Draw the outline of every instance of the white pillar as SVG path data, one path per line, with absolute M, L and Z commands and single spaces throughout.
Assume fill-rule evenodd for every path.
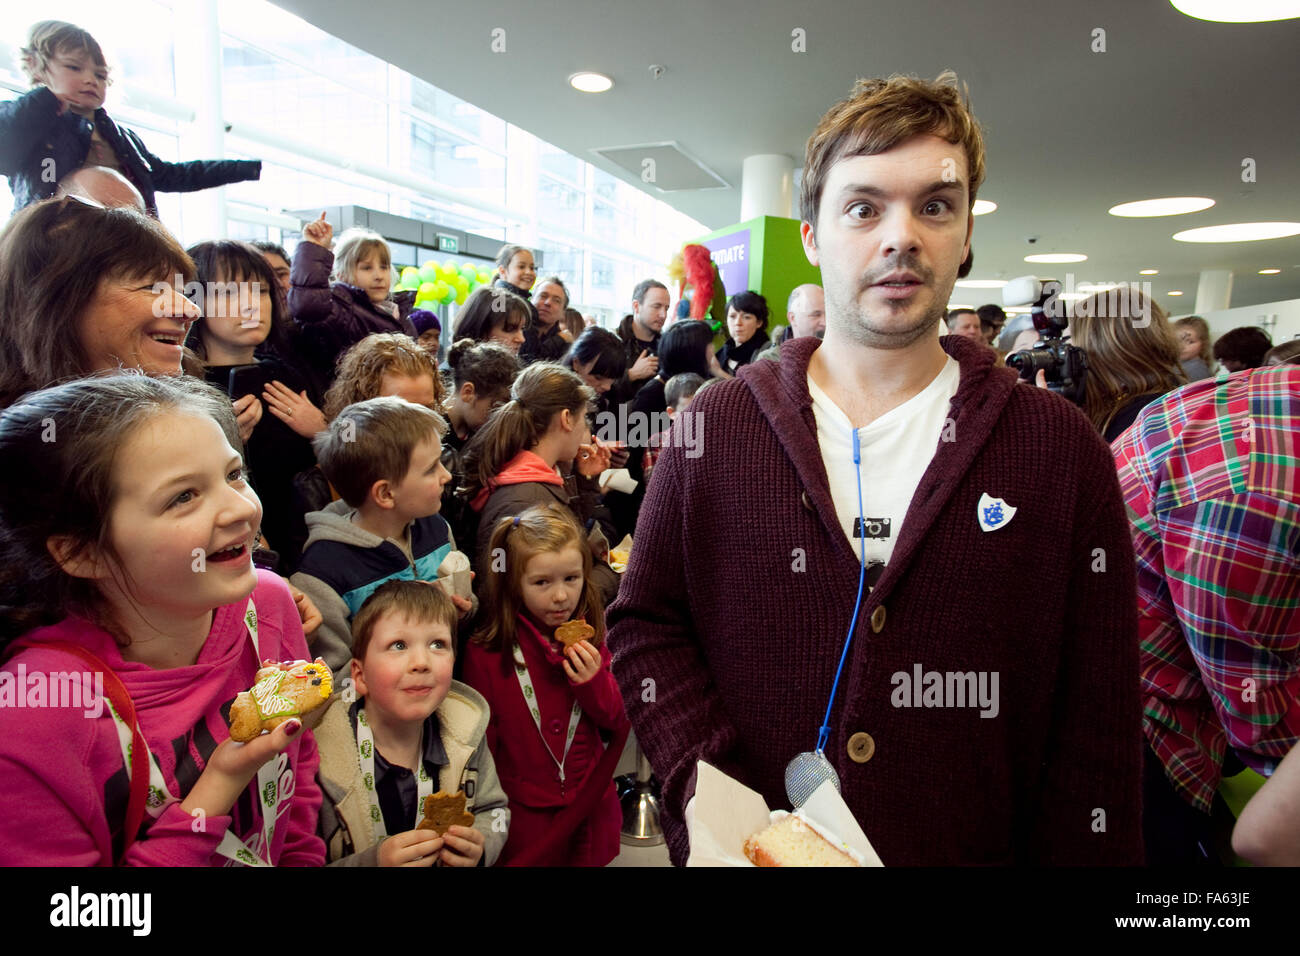
M 1207 312 L 1221 311 L 1230 308 L 1230 303 L 1233 280 L 1233 273 L 1229 270 L 1204 270 L 1200 273 L 1194 314 L 1203 315 Z
M 790 157 L 778 154 L 759 154 L 746 157 L 743 162 L 741 209 L 740 220 L 744 221 L 762 216 L 789 217 L 792 204 L 793 176 L 793 162 Z
M 180 161 L 224 158 L 225 131 L 221 87 L 221 37 L 217 0 L 197 0 L 176 7 L 177 34 L 189 38 L 184 45 L 177 43 L 176 60 L 177 96 L 195 109 L 194 122 L 187 127 L 183 125 L 178 138 Z M 183 244 L 227 236 L 225 191 L 223 187 L 182 194 Z

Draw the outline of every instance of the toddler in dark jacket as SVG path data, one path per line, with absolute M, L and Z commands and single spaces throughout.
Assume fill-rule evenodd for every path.
M 196 191 L 235 182 L 260 179 L 261 161 L 220 160 L 167 163 L 150 152 L 136 133 L 117 124 L 103 108 L 110 75 L 100 44 L 86 31 L 66 22 L 44 21 L 34 25 L 21 52 L 22 67 L 35 89 L 16 100 L 0 104 L 0 171 L 8 177 L 15 200 L 15 212 L 29 204 L 55 195 L 60 180 L 86 166 L 105 167 L 120 173 L 138 189 L 149 215 L 157 216 L 155 193 Z

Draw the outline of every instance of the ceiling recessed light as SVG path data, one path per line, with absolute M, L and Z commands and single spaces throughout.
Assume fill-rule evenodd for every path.
M 961 280 L 957 280 L 955 284 L 958 287 L 972 289 L 999 289 L 1003 287 L 1007 284 L 1005 280 L 978 280 L 965 279 Z
M 1300 17 L 1300 3 L 1295 0 L 1170 0 L 1172 6 L 1187 16 L 1207 21 L 1236 23 L 1273 21 Z
M 998 207 L 996 203 L 986 200 L 980 199 L 975 201 L 972 207 L 972 214 L 976 216 L 984 215 L 994 212 Z
M 1258 274 L 1263 275 L 1272 275 L 1279 274 L 1282 270 L 1274 268 L 1275 269 L 1267 269 L 1259 270 Z
M 1159 270 L 1153 269 L 1149 269 L 1145 270 L 1142 270 L 1138 273 L 1141 275 L 1157 275 L 1159 272 Z
M 569 76 L 569 84 L 579 91 L 589 93 L 598 93 L 608 91 L 613 85 L 612 79 L 605 75 L 592 72 L 580 72 Z
M 1215 200 L 1202 197 L 1171 197 L 1130 202 L 1115 205 L 1108 210 L 1109 214 L 1119 217 L 1155 217 L 1188 214 L 1206 209 L 1215 205 Z
M 1300 223 L 1290 222 L 1257 222 L 1253 223 L 1238 223 L 1196 228 L 1175 233 L 1172 238 L 1177 241 L 1188 242 L 1237 242 L 1273 239 L 1300 235 Z
M 1183 292 L 1179 290 L 1171 291 L 1167 295 L 1174 296 L 1179 296 L 1183 295 Z
M 954 304 L 950 303 L 948 307 L 949 311 L 960 309 L 965 310 L 974 310 L 974 306 L 966 304 Z
M 1026 256 L 1023 261 L 1034 263 L 1072 263 L 1086 261 L 1088 257 L 1083 254 L 1077 254 L 1062 253 L 1058 254 L 1039 254 Z

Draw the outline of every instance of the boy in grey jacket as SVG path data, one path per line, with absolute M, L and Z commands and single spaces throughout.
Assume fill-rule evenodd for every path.
M 309 596 L 324 618 L 310 640 L 310 650 L 325 660 L 340 683 L 348 675 L 353 619 L 366 599 L 385 582 L 396 579 L 436 581 L 441 565 L 457 548 L 449 526 L 439 514 L 442 491 L 451 474 L 440 464 L 441 438 L 448 428 L 441 414 L 392 396 L 358 402 L 344 408 L 312 444 L 322 471 L 342 499 L 306 516 L 309 537 L 292 583 Z M 477 608 L 475 597 L 452 598 L 462 616 L 469 617 Z
M 510 813 L 485 736 L 490 714 L 486 701 L 475 690 L 451 678 L 458 610 L 441 590 L 422 582 L 394 580 L 377 589 L 355 616 L 351 677 L 340 704 L 330 707 L 314 733 L 320 755 L 318 779 L 322 792 L 320 828 L 330 866 L 491 866 L 507 840 Z M 465 810 L 474 817 L 471 825 L 451 825 L 443 836 L 416 826 L 422 818 L 425 798 L 436 792 L 465 795 Z

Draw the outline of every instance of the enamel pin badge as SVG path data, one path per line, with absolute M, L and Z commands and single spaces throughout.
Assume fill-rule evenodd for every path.
M 986 532 L 995 530 L 1007 524 L 1014 516 L 1017 510 L 1001 499 L 992 497 L 987 493 L 983 493 L 977 507 L 977 519 L 982 530 Z

